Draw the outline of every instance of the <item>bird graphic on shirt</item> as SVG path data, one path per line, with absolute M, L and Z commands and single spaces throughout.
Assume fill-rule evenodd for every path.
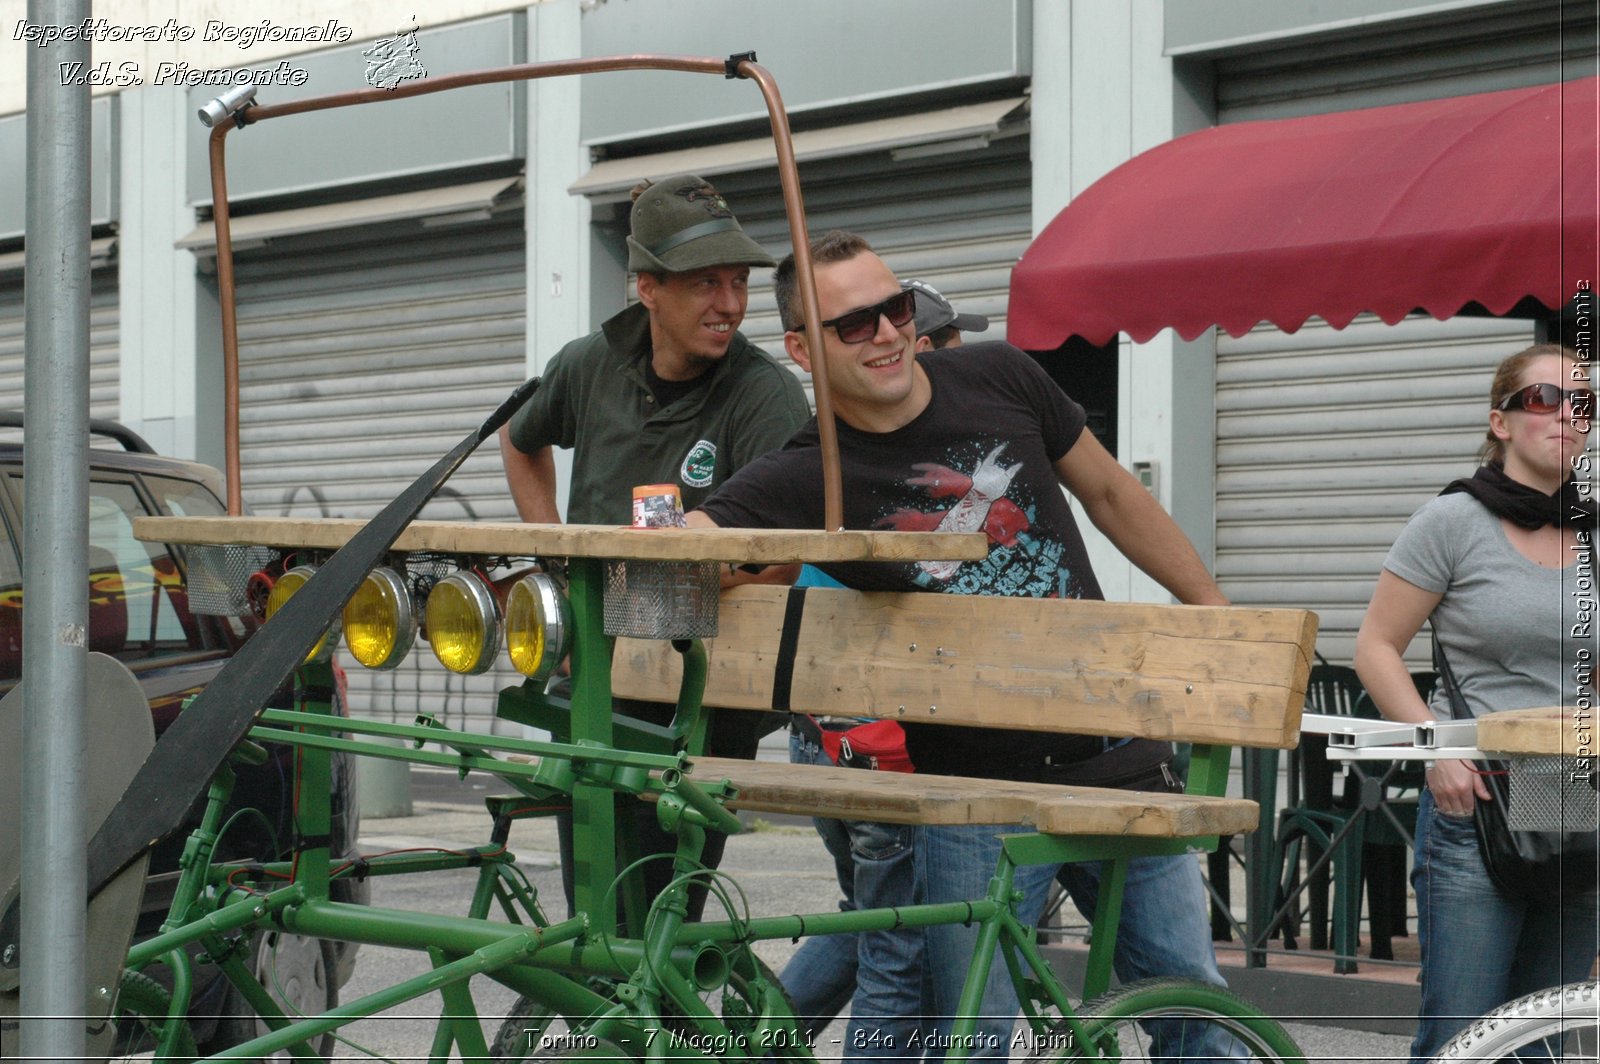
M 911 467 L 920 474 L 906 481 L 909 486 L 924 488 L 932 499 L 956 499 L 951 507 L 930 512 L 902 509 L 878 524 L 898 530 L 966 532 L 985 531 L 991 544 L 1013 545 L 1030 524 L 1025 512 L 1005 496 L 1010 484 L 1024 464 L 1002 465 L 998 459 L 1006 445 L 1002 443 L 989 452 L 969 475 L 935 463 L 916 463 Z M 954 576 L 962 563 L 946 561 L 922 561 L 918 566 L 936 579 L 947 580 Z

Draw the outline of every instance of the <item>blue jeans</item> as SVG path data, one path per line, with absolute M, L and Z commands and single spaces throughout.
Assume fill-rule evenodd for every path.
M 1197 862 L 1191 856 L 1134 858 L 1129 864 L 1113 966 L 1121 983 L 1154 976 L 1182 976 L 1224 987 L 1211 944 L 1207 898 Z M 986 896 L 1000 855 L 1000 834 L 1027 830 L 1019 826 L 919 826 L 914 849 L 929 903 L 966 900 Z M 930 1023 L 942 1034 L 957 1009 L 968 966 L 976 947 L 978 926 L 932 926 L 925 931 L 927 969 L 931 978 Z M 1092 917 L 1102 868 L 1099 863 L 1018 867 L 1014 887 L 1024 895 L 1016 913 L 1026 927 L 1036 923 L 1058 869 L 1063 872 L 1069 894 L 1082 913 Z M 981 1002 L 981 1017 L 972 1045 L 972 1056 L 1007 1058 L 1019 1004 L 1011 981 L 997 950 Z M 1216 1032 L 1183 1032 L 1179 1025 L 1162 1023 L 1148 1029 L 1159 1055 L 1176 1040 L 1190 1056 L 1233 1056 L 1243 1049 Z
M 1444 816 L 1437 811 L 1430 791 L 1424 789 L 1419 802 L 1412 881 L 1417 901 L 1419 938 L 1422 954 L 1422 996 L 1418 1030 L 1410 1050 L 1414 1061 L 1426 1061 L 1473 1019 L 1509 1001 L 1545 987 L 1586 980 L 1595 960 L 1597 944 L 1597 898 L 1594 892 L 1563 898 L 1560 905 L 1535 906 L 1497 891 L 1482 862 L 1472 818 Z
M 914 1045 L 922 1011 L 921 931 L 905 929 L 807 937 L 786 966 L 780 979 L 791 996 L 803 1029 L 816 1035 L 849 1003 L 851 1011 L 843 1052 L 845 1058 L 899 1055 L 900 1047 Z M 845 911 L 915 904 L 918 899 L 912 848 L 913 826 L 814 818 L 814 824 L 833 860 L 843 898 L 839 907 Z M 799 764 L 832 764 L 820 746 L 792 733 L 790 744 L 791 762 Z

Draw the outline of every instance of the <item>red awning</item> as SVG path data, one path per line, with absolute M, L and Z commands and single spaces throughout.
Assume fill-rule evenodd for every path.
M 1264 319 L 1291 333 L 1315 314 L 1340 329 L 1364 311 L 1392 324 L 1417 308 L 1444 320 L 1472 302 L 1500 315 L 1528 296 L 1553 309 L 1566 304 L 1582 282 L 1597 283 L 1597 89 L 1599 78 L 1545 86 L 1286 120 L 1245 123 L 1191 133 L 1143 153 L 1108 174 L 1077 197 L 1035 239 L 1012 274 L 1007 339 L 1024 349 L 1051 350 L 1074 334 L 1102 344 L 1120 332 L 1142 342 L 1168 326 L 1190 339 L 1214 324 L 1237 337 Z

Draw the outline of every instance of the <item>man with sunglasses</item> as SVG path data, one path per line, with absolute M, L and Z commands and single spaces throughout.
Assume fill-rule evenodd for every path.
M 847 528 L 984 530 L 991 544 L 985 560 L 962 563 L 848 563 L 820 567 L 847 586 L 859 589 L 1102 598 L 1063 486 L 1078 500 L 1093 523 L 1133 562 L 1184 603 L 1222 605 L 1227 601 L 1176 524 L 1085 428 L 1086 415 L 1024 352 L 998 341 L 918 354 L 913 324 L 916 301 L 861 237 L 835 230 L 812 244 L 822 335 L 813 337 L 799 319 L 792 255 L 774 275 L 788 353 L 804 369 L 825 357 L 839 433 Z M 1159 975 L 1187 976 L 1222 985 L 1211 946 L 1204 887 L 1193 857 L 1136 858 L 1129 872 L 1115 964 L 1121 981 Z M 863 990 L 883 979 L 875 965 L 901 961 L 900 985 L 926 985 L 922 1017 L 880 1011 L 852 1017 L 846 1053 L 915 1057 L 954 1012 L 978 931 L 960 925 L 925 929 L 918 956 L 915 931 L 883 932 L 872 949 L 863 934 L 857 976 Z M 744 468 L 689 517 L 693 526 L 820 528 L 823 522 L 820 446 L 814 419 L 785 446 Z M 1042 749 L 1037 734 L 908 723 L 907 745 L 917 772 L 1016 780 L 1061 779 L 1061 771 L 1105 753 L 1104 740 L 1087 737 Z M 940 902 L 982 896 L 993 873 L 1004 828 L 921 826 L 915 830 L 913 901 Z M 978 1055 L 1006 1056 L 1017 1003 L 1005 966 L 997 962 L 983 998 Z M 1018 869 L 1019 917 L 1036 920 L 1057 867 L 1033 866 Z M 1075 904 L 1091 914 L 1098 889 L 1099 867 L 1076 864 L 1069 874 Z M 857 905 L 905 904 L 904 883 L 863 898 L 857 877 Z M 1232 1047 L 1225 1043 L 1203 1048 L 1225 1057 Z
M 750 268 L 774 266 L 772 258 L 743 231 L 724 198 L 705 179 L 685 173 L 638 186 L 630 214 L 629 269 L 636 272 L 639 302 L 607 320 L 599 331 L 565 345 L 545 367 L 540 388 L 501 431 L 501 450 L 510 491 L 523 521 L 557 523 L 553 445 L 574 449 L 566 517 L 575 524 L 628 525 L 632 519 L 632 488 L 638 484 L 675 484 L 686 508 L 694 506 L 744 464 L 785 441 L 810 413 L 798 377 L 737 332 L 745 314 Z M 713 723 L 708 746 L 719 756 L 752 758 L 759 743 L 761 720 L 739 721 L 746 714 L 723 714 Z M 630 817 L 644 854 L 676 852 L 676 835 L 660 830 L 654 811 L 642 802 L 619 803 L 619 817 Z M 571 816 L 558 816 L 563 882 L 570 910 L 574 898 Z M 670 723 L 674 706 L 631 701 L 617 705 L 621 713 L 660 724 Z M 672 861 L 655 860 L 643 865 L 647 896 L 653 899 L 672 876 Z M 725 835 L 709 832 L 703 860 L 714 869 L 720 861 Z M 707 893 L 702 882 L 690 891 L 691 919 L 697 919 Z M 725 583 L 753 577 L 729 573 Z
M 921 935 L 888 933 L 813 936 L 803 941 L 780 975 L 804 1030 L 815 1036 L 849 1006 L 855 1021 L 846 1040 L 845 1056 L 854 1057 L 912 1043 L 920 1025 L 916 1018 L 922 1012 Z M 819 818 L 812 822 L 834 862 L 844 910 L 908 905 L 916 900 L 912 825 Z M 964 332 L 985 332 L 989 320 L 983 315 L 959 312 L 933 285 L 921 279 L 901 280 L 902 289 L 913 294 L 917 352 L 962 346 Z M 855 739 L 857 720 L 819 720 L 797 713 L 791 719 L 790 759 L 793 764 L 839 764 L 829 751 Z M 899 754 L 904 754 L 904 733 L 894 721 L 875 721 L 868 725 L 880 746 L 893 746 L 898 735 Z M 813 566 L 803 566 L 796 587 L 843 586 Z M 882 767 L 877 758 L 857 757 L 844 763 Z M 869 1039 L 864 1021 L 866 1017 L 895 1017 L 875 1022 Z M 900 318 L 905 309 L 897 308 L 893 317 Z

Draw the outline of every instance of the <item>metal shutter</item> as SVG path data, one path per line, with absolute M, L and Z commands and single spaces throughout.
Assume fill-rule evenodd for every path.
M 1443 322 L 1417 315 L 1391 327 L 1365 315 L 1338 332 L 1316 318 L 1293 337 L 1266 325 L 1237 340 L 1219 333 L 1217 347 L 1216 575 L 1223 590 L 1235 604 L 1313 608 L 1321 618 L 1318 648 L 1330 661 L 1348 663 L 1353 656 L 1354 638 L 1389 547 L 1410 514 L 1451 479 L 1472 473 L 1487 424 L 1487 398 L 1492 370 L 1501 359 L 1534 341 L 1531 321 L 1462 317 Z M 1416 667 L 1426 667 L 1427 640 L 1418 640 L 1411 651 Z
M 1216 575 L 1225 593 L 1240 604 L 1310 607 L 1321 615 L 1320 651 L 1334 663 L 1352 660 L 1355 635 L 1388 548 L 1410 514 L 1451 479 L 1471 472 L 1486 425 L 1486 400 L 1492 368 L 1499 360 L 1534 341 L 1534 324 L 1529 320 L 1412 317 L 1391 328 L 1366 315 L 1338 332 L 1316 318 L 1293 336 L 1263 324 L 1241 339 L 1217 336 Z M 1313 41 L 1216 59 L 1217 123 L 1296 116 L 1539 84 L 1592 73 L 1598 25 L 1594 4 L 1542 0 L 1495 5 L 1322 36 Z M 1429 668 L 1426 639 L 1418 639 L 1409 652 L 1413 667 Z
M 431 228 L 413 221 L 285 239 L 237 256 L 240 353 L 242 490 L 248 508 L 262 515 L 370 517 L 476 426 L 524 376 L 525 242 L 520 209 L 488 221 Z M 419 707 L 459 725 L 463 715 L 475 718 L 474 727 L 488 728 L 497 689 L 521 679 L 504 661 L 493 674 L 468 680 L 445 672 L 421 643 L 401 667 L 375 674 L 350 664 L 351 706 L 357 715 L 408 720 Z M 496 446 L 490 440 L 462 466 L 420 516 L 440 520 L 516 520 Z
M 116 420 L 120 417 L 119 295 L 116 267 L 94 270 L 91 276 L 90 305 L 90 417 Z M 19 273 L 12 281 L 0 282 L 0 408 L 22 410 L 24 389 L 24 304 L 22 279 Z
M 802 164 L 800 171 L 809 232 L 814 238 L 835 227 L 862 233 L 899 277 L 924 279 L 940 290 L 960 312 L 987 314 L 990 328 L 971 339 L 1003 339 L 1010 271 L 1031 238 L 1031 175 L 1026 135 L 998 139 L 984 149 L 896 163 L 888 152 Z M 714 180 L 748 233 L 779 260 L 792 249 L 775 168 L 743 173 L 720 175 Z M 756 344 L 791 367 L 803 381 L 810 398 L 811 380 L 787 359 L 771 283 L 772 271 L 757 269 L 752 276 L 748 310 L 741 331 Z
M 1217 58 L 1215 66 L 1218 123 L 1289 117 L 1530 86 L 1594 74 L 1600 25 L 1593 0 L 1535 0 L 1513 4 L 1496 4 L 1431 16 L 1364 26 L 1342 33 L 1328 33 L 1308 42 Z

